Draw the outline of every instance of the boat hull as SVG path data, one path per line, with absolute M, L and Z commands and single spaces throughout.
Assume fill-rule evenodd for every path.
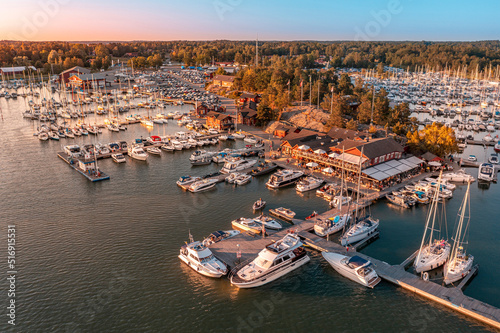
M 178 255 L 179 259 L 186 264 L 195 271 L 202 275 L 213 278 L 219 278 L 226 274 L 223 272 L 212 272 L 205 269 L 202 267 L 200 270 L 200 265 L 197 265 L 192 263 L 182 255 Z
M 305 264 L 309 262 L 310 260 L 309 256 L 305 255 L 305 256 L 297 260 L 283 268 L 269 274 L 250 282 L 243 282 L 239 283 L 233 282 L 233 279 L 231 277 L 231 284 L 239 288 L 253 288 L 261 286 L 276 280 L 281 277 L 289 273 Z

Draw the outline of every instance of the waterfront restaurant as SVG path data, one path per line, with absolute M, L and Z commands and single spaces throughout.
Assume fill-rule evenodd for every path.
M 331 175 L 339 177 L 342 169 L 346 172 L 345 176 L 348 181 L 356 182 L 361 168 L 361 182 L 363 186 L 380 190 L 386 187 L 402 181 L 420 173 L 424 161 L 415 157 L 402 159 L 403 147 L 391 138 L 374 139 L 369 141 L 348 139 L 340 142 L 324 134 L 307 130 L 303 130 L 298 133 L 292 133 L 286 136 L 281 146 L 282 153 L 297 161 L 298 167 L 306 167 L 310 161 L 317 164 L 317 170 L 331 168 Z

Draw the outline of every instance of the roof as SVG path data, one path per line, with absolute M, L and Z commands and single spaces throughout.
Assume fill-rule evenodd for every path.
M 17 67 L 0 67 L 0 71 L 4 73 L 21 72 L 25 70 L 26 70 L 27 67 L 26 66 L 19 66 Z M 31 70 L 35 70 L 37 69 L 33 66 L 28 66 L 28 68 L 33 69 Z
M 338 145 L 338 149 L 342 145 L 346 152 L 349 150 L 354 148 L 360 151 L 363 146 L 363 154 L 367 157 L 371 159 L 385 155 L 394 152 L 403 152 L 404 150 L 401 145 L 391 138 L 384 138 L 378 139 L 369 141 L 369 142 L 357 140 L 347 140 Z
M 368 261 L 358 256 L 354 256 L 350 258 L 348 262 L 349 266 L 356 268 L 364 266 Z
M 339 139 L 339 141 L 345 140 L 348 139 L 352 140 L 356 138 L 357 137 L 364 138 L 368 136 L 368 134 L 364 132 L 360 132 L 343 128 L 334 127 L 329 130 L 327 134 L 327 135 L 334 139 Z
M 62 72 L 61 71 L 61 75 L 67 73 L 73 72 L 77 72 L 83 74 L 88 74 L 92 71 L 90 69 L 79 66 L 75 66 L 75 67 L 70 68 Z
M 368 176 L 379 181 L 386 179 L 393 176 L 413 169 L 419 166 L 423 161 L 418 158 L 414 157 L 409 157 L 411 158 L 396 160 L 392 160 L 363 170 L 363 174 Z
M 323 133 L 321 133 L 310 130 L 304 129 L 297 133 L 294 131 L 289 132 L 281 139 L 282 143 L 283 144 L 287 142 L 288 142 L 291 147 L 293 147 L 298 144 L 305 142 L 308 142 L 308 146 L 309 145 L 313 144 L 313 140 L 316 140 L 317 137 L 321 135 L 326 135 Z
M 240 114 L 245 118 L 251 118 L 257 116 L 257 111 L 256 111 L 252 109 L 245 109 L 241 111 L 240 110 Z
M 233 82 L 235 78 L 234 76 L 224 75 L 217 75 L 211 80 L 216 81 L 216 80 L 220 81 Z
M 74 74 L 69 77 L 75 77 L 75 76 L 82 80 L 83 81 L 102 80 L 104 79 L 105 81 L 106 77 L 105 74 L 97 73 L 93 74 Z
M 240 97 L 241 98 L 253 99 L 259 96 L 257 94 L 244 92 L 244 93 L 241 94 Z
M 213 117 L 218 120 L 223 120 L 231 117 L 232 116 L 225 114 L 219 112 L 211 111 L 206 115 L 209 117 Z
M 430 152 L 427 152 L 423 154 L 422 153 L 421 158 L 426 160 L 427 161 L 431 161 L 435 160 L 438 161 L 444 161 L 441 158 L 434 154 Z

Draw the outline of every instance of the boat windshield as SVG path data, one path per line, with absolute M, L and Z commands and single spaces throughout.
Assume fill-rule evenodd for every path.
M 199 259 L 202 264 L 205 263 L 206 263 L 214 259 L 214 258 L 213 254 L 210 254 L 209 256 L 202 258 Z
M 266 270 L 271 266 L 273 262 L 265 259 L 261 257 L 259 257 L 255 259 L 255 265 L 256 265 Z
M 491 175 L 493 171 L 492 168 L 488 167 L 483 167 L 481 170 L 481 172 L 482 174 Z
M 374 270 L 370 267 L 371 265 L 364 267 L 361 268 L 357 271 L 358 275 L 363 276 L 363 277 L 368 275 Z

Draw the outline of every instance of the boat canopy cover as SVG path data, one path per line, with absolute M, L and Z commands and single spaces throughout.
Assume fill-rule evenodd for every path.
M 354 268 L 360 267 L 368 263 L 368 261 L 358 256 L 354 256 L 348 261 L 348 265 Z

